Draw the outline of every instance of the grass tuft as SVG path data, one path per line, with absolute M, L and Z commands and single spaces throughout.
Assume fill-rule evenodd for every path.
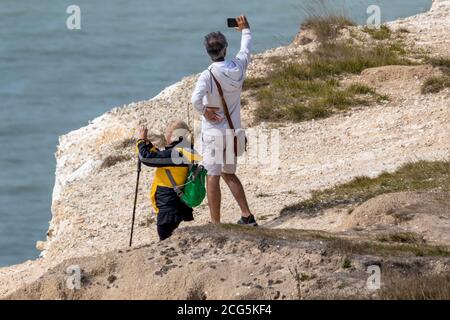
M 391 38 L 392 34 L 391 30 L 385 25 L 383 25 L 378 28 L 374 27 L 366 27 L 362 30 L 365 32 L 369 34 L 373 39 L 378 40 L 386 40 Z
M 361 241 L 354 239 L 345 238 L 338 235 L 329 233 L 324 231 L 308 230 L 286 229 L 254 228 L 231 224 L 221 224 L 215 228 L 213 234 L 216 236 L 222 232 L 227 232 L 226 238 L 230 238 L 233 233 L 241 239 L 248 239 L 255 238 L 279 244 L 309 241 L 319 241 L 324 242 L 329 249 L 347 257 L 354 255 L 366 255 L 391 256 L 424 257 L 450 257 L 450 253 L 448 249 L 438 246 L 429 245 L 422 243 L 391 243 L 365 240 Z M 199 230 L 195 227 L 190 230 Z
M 410 274 L 390 273 L 383 282 L 384 284 L 381 289 L 379 296 L 381 299 L 396 300 L 450 300 L 450 274 L 433 274 L 429 275 L 419 274 Z
M 352 267 L 352 265 L 351 261 L 348 257 L 344 257 L 342 261 L 342 265 L 341 265 L 343 269 L 348 269 Z
M 424 237 L 420 235 L 412 232 L 395 232 L 393 233 L 384 234 L 376 236 L 376 240 L 381 242 L 396 243 L 410 243 L 414 244 L 423 243 L 425 242 Z
M 360 84 L 356 84 L 346 88 L 341 86 L 340 82 L 336 77 L 345 74 L 360 74 L 364 69 L 387 65 L 407 65 L 412 63 L 403 57 L 405 50 L 402 44 L 397 43 L 385 44 L 369 47 L 365 47 L 355 44 L 351 41 L 345 42 L 327 42 L 321 43 L 316 51 L 307 53 L 305 62 L 299 63 L 285 63 L 264 77 L 247 79 L 244 88 L 253 90 L 259 103 L 255 113 L 256 119 L 260 121 L 303 121 L 328 117 L 335 113 L 345 111 L 357 105 L 368 105 L 374 102 L 380 102 L 388 98 L 378 94 L 371 88 Z
M 423 94 L 427 94 L 438 93 L 443 90 L 447 88 L 450 88 L 450 76 L 444 75 L 442 76 L 432 76 L 427 78 L 424 82 L 421 87 L 421 93 Z
M 332 250 L 349 256 L 352 255 L 367 255 L 409 257 L 450 257 L 450 251 L 444 247 L 421 244 L 411 244 L 407 243 L 403 244 L 395 243 L 394 244 L 381 242 L 363 241 L 353 240 L 335 237 L 327 239 L 327 246 Z
M 345 28 L 350 26 L 354 26 L 356 24 L 346 17 L 338 15 L 325 15 L 323 16 L 312 16 L 305 20 L 302 25 L 302 28 L 312 30 L 317 37 L 320 42 L 323 42 L 337 39 L 340 31 Z
M 403 33 L 410 33 L 410 30 L 406 28 L 402 27 L 403 28 L 398 29 L 398 32 Z
M 430 64 L 435 67 L 442 67 L 450 69 L 450 58 L 440 57 L 434 57 L 432 58 L 428 58 L 427 61 Z
M 131 156 L 129 155 L 114 155 L 110 156 L 107 156 L 103 161 L 101 165 L 101 169 L 106 169 L 111 167 L 119 163 L 127 161 L 131 159 Z
M 393 173 L 384 173 L 375 178 L 363 177 L 358 177 L 347 183 L 320 191 L 314 191 L 309 199 L 300 202 L 286 207 L 282 209 L 281 214 L 287 214 L 298 213 L 311 215 L 315 214 L 321 210 L 344 204 L 359 204 L 377 196 L 383 194 L 388 193 L 408 191 L 425 191 L 439 188 L 442 191 L 450 191 L 450 161 L 420 161 L 415 163 L 406 164 Z

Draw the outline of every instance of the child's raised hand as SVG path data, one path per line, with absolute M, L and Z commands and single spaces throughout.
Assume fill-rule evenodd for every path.
M 141 126 L 138 130 L 138 139 L 141 139 L 146 141 L 148 140 L 147 135 L 148 137 L 148 130 L 145 126 Z

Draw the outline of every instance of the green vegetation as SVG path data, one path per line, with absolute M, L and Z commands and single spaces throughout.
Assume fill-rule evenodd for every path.
M 342 268 L 344 269 L 348 269 L 352 267 L 352 265 L 351 261 L 348 257 L 344 257 L 342 261 Z
M 257 198 L 261 198 L 270 197 L 270 194 L 261 192 L 257 193 L 256 196 Z
M 334 237 L 336 238 L 329 238 L 327 244 L 330 249 L 347 255 L 359 254 L 360 255 L 396 256 L 435 257 L 450 257 L 450 251 L 444 247 L 421 244 L 394 244 L 369 241 L 360 241 Z
M 373 39 L 378 40 L 386 40 L 391 38 L 392 34 L 391 30 L 385 25 L 383 25 L 378 28 L 370 27 L 366 27 L 362 30 L 365 32 L 369 34 Z
M 387 234 L 379 235 L 376 237 L 377 241 L 383 242 L 396 243 L 423 243 L 425 242 L 424 237 L 420 235 L 412 232 L 394 232 L 396 233 L 391 233 Z
M 346 27 L 355 25 L 353 21 L 344 16 L 330 15 L 323 16 L 313 16 L 305 20 L 301 27 L 312 30 L 317 37 L 319 41 L 323 42 L 331 40 L 335 40 L 339 35 L 339 31 Z
M 241 106 L 243 106 L 244 107 L 248 105 L 248 100 L 244 98 L 242 98 L 241 101 Z
M 377 94 L 369 87 L 362 85 L 356 85 L 345 88 L 341 87 L 339 81 L 331 79 L 327 80 L 318 80 L 310 81 L 304 80 L 292 81 L 288 78 L 280 79 L 273 81 L 273 86 L 269 88 L 265 88 L 260 91 L 258 97 L 260 101 L 260 105 L 256 112 L 256 117 L 261 120 L 288 120 L 301 121 L 327 117 L 339 110 L 348 110 L 350 107 L 358 105 L 367 105 L 369 101 L 375 100 L 379 101 L 385 98 Z M 292 69 L 285 70 L 288 77 L 289 72 L 295 72 L 293 64 Z
M 435 57 L 433 58 L 428 58 L 427 61 L 430 64 L 435 67 L 441 67 L 445 68 L 450 69 L 450 60 L 449 58 L 439 57 Z
M 407 191 L 422 191 L 431 190 L 439 188 L 443 191 L 450 191 L 450 161 L 436 161 L 432 162 L 422 161 L 414 163 L 406 164 L 393 173 L 384 173 L 375 178 L 362 177 L 358 177 L 347 183 L 323 190 L 313 192 L 311 198 L 286 207 L 282 210 L 281 214 L 298 213 L 316 213 L 323 209 L 330 208 L 344 204 L 358 204 L 368 200 L 379 195 L 387 193 Z
M 405 57 L 406 51 L 404 44 L 395 41 L 385 42 L 378 42 L 373 45 L 359 44 L 351 39 L 339 41 L 335 39 L 338 31 L 344 27 L 353 24 L 342 17 L 328 16 L 309 20 L 304 24 L 312 28 L 314 32 L 319 33 L 320 44 L 314 52 L 308 52 L 303 62 L 284 62 L 275 59 L 274 70 L 264 77 L 247 79 L 244 86 L 244 90 L 251 90 L 259 103 L 256 113 L 256 119 L 260 121 L 303 121 L 327 117 L 335 113 L 348 110 L 352 107 L 368 105 L 376 101 L 380 102 L 388 98 L 380 95 L 372 89 L 361 84 L 356 84 L 349 87 L 342 86 L 337 77 L 346 74 L 360 74 L 364 69 L 388 65 L 411 65 L 411 61 Z M 380 29 L 385 33 L 390 29 L 386 27 Z
M 435 274 L 427 275 L 416 273 L 418 274 L 411 274 L 389 273 L 384 281 L 387 285 L 382 286 L 379 297 L 382 299 L 395 300 L 450 300 L 450 274 Z
M 355 254 L 364 255 L 392 256 L 427 257 L 450 257 L 450 252 L 447 248 L 419 243 L 392 243 L 364 240 L 352 239 L 322 231 L 287 229 L 281 229 L 257 228 L 231 224 L 222 224 L 218 226 L 212 226 L 211 234 L 220 238 L 220 233 L 227 232 L 225 238 L 230 239 L 233 232 L 241 239 L 250 238 L 276 242 L 277 244 L 285 242 L 296 243 L 306 241 L 323 241 L 330 250 L 338 252 L 348 257 Z M 192 227 L 193 234 L 198 234 L 197 227 Z
M 450 88 L 450 76 L 444 75 L 442 76 L 434 76 L 428 77 L 422 85 L 421 89 L 421 93 L 424 94 L 437 93 L 445 89 L 446 88 Z
M 213 234 L 217 234 L 219 230 L 220 231 L 227 232 L 235 232 L 241 237 L 243 236 L 256 237 L 274 241 L 291 240 L 289 241 L 322 240 L 329 240 L 335 237 L 326 232 L 319 231 L 303 230 L 289 229 L 285 229 L 255 228 L 250 228 L 245 226 L 234 224 L 221 224 L 217 226 L 218 230 L 214 230 Z M 195 230 L 195 227 L 189 229 Z
M 305 273 L 302 272 L 300 275 L 300 279 L 302 282 L 307 281 L 313 279 L 317 278 L 315 274 L 311 274 Z
M 334 76 L 345 74 L 360 74 L 364 69 L 388 65 L 410 65 L 411 63 L 408 59 L 404 58 L 405 53 L 405 49 L 402 44 L 397 42 L 393 43 L 380 44 L 376 46 L 363 46 L 356 44 L 351 40 L 337 42 L 327 42 L 320 44 L 318 48 L 312 52 L 307 52 L 305 63 L 293 63 L 285 65 L 280 69 L 273 72 L 264 82 L 272 84 L 274 80 L 278 80 L 280 75 L 285 75 L 289 77 L 289 80 L 304 80 L 325 79 Z M 263 82 L 261 78 L 257 83 L 261 85 Z
M 206 293 L 204 290 L 203 285 L 199 284 L 200 283 L 195 283 L 188 291 L 187 293 L 186 300 L 202 301 L 207 299 Z
M 397 30 L 399 31 L 397 32 L 404 33 L 410 33 L 410 31 L 406 28 L 401 28 Z
M 443 72 L 443 76 L 432 76 L 427 78 L 422 85 L 421 89 L 421 93 L 424 94 L 437 93 L 445 89 L 450 87 L 450 59 L 443 57 L 426 57 L 425 59 L 427 63 L 431 64 L 434 67 L 439 68 Z
M 101 169 L 106 169 L 115 165 L 119 163 L 127 161 L 131 159 L 131 156 L 129 155 L 115 155 L 111 156 L 107 156 L 103 161 L 101 165 Z

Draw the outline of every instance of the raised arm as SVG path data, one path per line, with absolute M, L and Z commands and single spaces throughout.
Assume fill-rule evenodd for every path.
M 139 158 L 142 163 L 148 166 L 153 167 L 178 166 L 185 166 L 183 159 L 183 156 L 176 151 L 171 149 L 167 150 L 158 150 L 147 138 L 148 129 L 141 127 L 138 132 L 138 140 L 136 145 Z
M 240 50 L 236 56 L 236 59 L 241 62 L 245 72 L 251 60 L 252 40 L 252 36 L 249 24 L 245 16 L 241 16 L 237 18 L 238 27 L 237 29 L 242 32 L 241 45 Z
M 143 140 L 138 140 L 137 145 L 138 152 L 140 161 L 145 165 L 152 167 L 178 166 L 187 166 L 183 162 L 182 154 L 177 157 L 173 158 L 173 153 L 171 149 L 167 150 L 159 150 L 150 143 L 152 142 L 147 142 Z

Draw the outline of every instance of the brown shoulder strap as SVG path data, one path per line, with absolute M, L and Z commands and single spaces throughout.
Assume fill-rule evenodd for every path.
M 208 69 L 213 79 L 214 80 L 220 94 L 224 110 L 225 115 L 229 124 L 230 129 L 235 130 L 229 111 L 227 104 L 225 100 L 222 88 L 220 84 L 210 69 Z

